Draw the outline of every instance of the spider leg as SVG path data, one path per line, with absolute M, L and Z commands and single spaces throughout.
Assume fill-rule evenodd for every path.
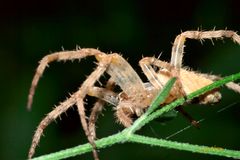
M 27 107 L 30 111 L 32 103 L 35 90 L 39 80 L 48 64 L 54 61 L 64 61 L 68 60 L 81 59 L 88 56 L 92 56 L 105 55 L 105 53 L 99 51 L 99 50 L 87 48 L 86 49 L 82 49 L 74 51 L 66 51 L 58 52 L 51 54 L 47 55 L 41 60 L 39 65 L 34 76 L 29 92 L 28 99 Z
M 81 123 L 84 131 L 87 137 L 89 142 L 93 147 L 93 155 L 95 160 L 99 160 L 98 155 L 96 149 L 96 145 L 93 139 L 89 130 L 88 125 L 86 118 L 84 106 L 84 102 L 83 100 L 87 94 L 89 89 L 93 87 L 94 84 L 106 70 L 111 62 L 112 57 L 106 55 L 102 61 L 100 61 L 97 67 L 89 76 L 83 83 L 79 90 L 77 94 L 77 104 L 78 110 L 80 117 Z
M 76 103 L 76 93 L 72 95 L 70 95 L 72 96 L 63 102 L 53 110 L 49 113 L 47 115 L 40 123 L 37 128 L 33 137 L 32 143 L 28 154 L 28 158 L 31 159 L 35 152 L 35 149 L 38 144 L 40 140 L 40 138 L 45 128 L 54 120 L 58 117 L 64 112 Z
M 153 57 L 145 57 L 139 61 L 139 64 L 143 72 L 146 76 L 150 82 L 155 88 L 159 89 L 159 90 L 163 88 L 164 85 L 159 78 L 157 74 L 153 68 L 152 65 L 157 65 L 153 63 L 157 62 L 155 61 L 157 60 Z M 166 68 L 170 66 L 165 62 L 159 61 L 159 65 L 160 64 L 160 62 L 163 67 L 165 66 Z
M 132 125 L 133 121 L 131 117 L 134 113 L 134 111 L 130 108 L 128 106 L 124 106 L 118 105 L 120 106 L 117 106 L 115 114 L 119 123 L 120 123 L 126 127 L 130 127 Z
M 101 113 L 104 106 L 106 102 L 110 101 L 108 100 L 101 100 L 103 99 L 107 99 L 105 97 L 107 96 L 101 97 L 99 96 L 103 96 L 105 94 L 102 94 L 107 92 L 102 91 L 104 92 L 100 92 L 100 94 L 97 93 L 98 97 L 99 97 L 102 98 L 101 99 L 98 99 L 96 103 L 95 103 L 93 108 L 92 109 L 89 119 L 88 125 L 90 134 L 92 139 L 95 140 L 96 138 L 96 134 L 95 125 L 99 114 Z M 104 89 L 104 90 L 108 89 L 106 90 L 112 90 L 115 84 L 114 81 L 110 78 L 107 83 L 106 85 L 106 89 Z M 113 105 L 117 106 L 117 102 L 116 104 L 115 101 Z M 113 97 L 117 97 L 116 93 Z
M 226 84 L 227 88 L 228 88 L 240 94 L 240 85 L 236 83 L 232 82 L 230 82 Z
M 232 82 L 228 82 L 230 83 L 225 84 L 226 87 L 240 94 L 240 85 L 236 83 Z M 202 74 L 200 75 L 204 75 L 203 76 L 214 81 L 222 79 L 222 77 L 216 75 Z
M 115 106 L 117 106 L 119 102 L 118 97 L 117 99 L 118 94 L 108 89 L 104 88 L 97 87 L 94 87 L 90 88 L 87 94 L 87 95 L 98 98 L 99 99 L 111 104 Z
M 194 127 L 199 128 L 200 128 L 199 124 L 187 111 L 186 112 L 182 106 L 177 106 L 179 107 L 174 108 L 183 115 Z
M 175 67 L 178 71 L 179 72 L 175 74 L 179 74 L 180 69 L 182 65 L 182 60 L 184 52 L 184 49 L 185 45 L 184 45 L 186 38 L 193 39 L 201 40 L 208 39 L 212 40 L 213 38 L 217 39 L 221 39 L 225 37 L 228 38 L 230 38 L 235 42 L 239 44 L 240 44 L 240 37 L 237 33 L 233 31 L 224 30 L 220 30 L 214 31 L 214 30 L 212 31 L 187 31 L 182 33 L 176 37 L 172 48 L 171 58 L 171 62 L 170 64 Z
M 174 74 L 171 72 L 175 70 L 174 69 L 169 63 L 162 61 L 153 57 L 145 57 L 139 61 L 140 66 L 142 69 L 142 70 L 147 77 L 150 82 L 157 90 L 161 90 L 170 78 L 174 77 Z M 182 86 L 179 80 L 179 78 L 175 83 L 173 88 L 172 89 L 168 98 L 168 99 L 165 101 L 170 102 L 174 99 L 178 98 L 185 95 L 185 93 L 182 88 Z M 152 66 L 155 66 L 159 68 L 160 69 L 156 72 L 153 68 Z
M 76 94 L 75 103 L 77 103 L 79 113 L 81 122 L 86 135 L 87 135 L 88 139 L 93 148 L 94 159 L 98 159 L 97 153 L 95 148 L 96 148 L 94 141 L 90 138 L 83 105 L 83 99 L 87 93 L 88 89 L 92 87 L 95 82 L 101 75 L 106 69 L 106 67 L 110 64 L 111 60 L 110 61 L 111 57 L 107 57 L 106 54 L 95 49 L 80 49 L 82 50 L 72 51 L 67 51 L 59 52 L 52 54 L 46 56 L 41 60 L 34 77 L 32 83 L 29 94 L 28 99 L 28 108 L 30 109 L 32 102 L 33 96 L 38 82 L 44 70 L 48 64 L 49 63 L 58 60 L 58 61 L 63 60 L 70 60 L 79 59 L 83 58 L 87 56 L 94 56 L 98 60 L 102 58 L 102 59 L 97 68 L 82 85 L 80 89 Z M 29 154 L 29 158 L 33 155 L 36 145 L 37 145 L 44 128 L 55 118 L 54 113 L 60 109 L 56 109 L 48 114 L 40 124 L 34 136 L 32 146 L 30 149 Z M 66 106 L 65 105 L 66 109 L 70 107 L 71 106 Z
M 91 111 L 91 113 L 89 119 L 88 125 L 90 134 L 92 140 L 95 140 L 96 138 L 96 129 L 95 129 L 97 118 L 98 120 L 98 115 L 102 112 L 103 108 L 106 103 L 106 102 L 100 99 L 98 99 L 95 103 Z
M 230 38 L 235 42 L 239 44 L 240 44 L 240 37 L 236 32 L 225 30 L 220 30 L 214 31 L 187 31 L 182 33 L 176 37 L 172 48 L 171 58 L 171 62 L 169 63 L 175 68 L 171 71 L 174 77 L 177 77 L 177 81 L 176 82 L 180 88 L 183 88 L 179 76 L 180 78 L 180 71 L 182 66 L 182 62 L 184 51 L 184 49 L 185 45 L 184 45 L 186 38 L 193 39 L 201 40 L 208 39 L 212 40 L 214 38 L 218 39 L 219 38 L 223 39 L 221 38 L 227 37 L 225 38 Z M 181 89 L 183 93 L 184 93 L 182 89 Z

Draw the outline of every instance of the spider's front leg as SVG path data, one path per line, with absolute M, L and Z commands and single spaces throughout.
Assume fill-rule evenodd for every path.
M 176 37 L 172 48 L 171 58 L 171 62 L 170 63 L 173 67 L 174 69 L 172 70 L 173 76 L 177 77 L 177 79 L 176 84 L 177 82 L 182 89 L 183 87 L 182 80 L 180 80 L 184 77 L 179 77 L 183 75 L 184 74 L 180 74 L 181 69 L 182 65 L 182 61 L 184 52 L 184 49 L 185 45 L 184 44 L 187 38 L 192 39 L 194 39 L 202 41 L 205 39 L 209 39 L 212 40 L 213 38 L 217 39 L 221 39 L 225 37 L 228 38 L 230 38 L 235 42 L 239 44 L 240 44 L 240 37 L 236 32 L 227 30 L 221 30 L 213 31 L 215 30 L 211 31 L 187 31 L 182 33 Z M 226 85 L 228 86 L 232 89 L 234 90 L 238 90 L 238 85 L 231 83 L 230 83 Z M 201 83 L 197 83 L 203 85 L 202 88 L 210 83 L 208 82 L 205 84 L 200 81 L 200 79 L 204 79 L 199 76 L 194 79 L 198 81 Z M 216 96 L 211 96 L 211 94 L 209 99 L 210 100 L 206 100 L 206 104 L 207 102 L 208 101 L 211 103 L 211 100 L 213 103 L 219 99 L 217 99 L 213 98 Z M 208 78 L 207 76 L 204 77 Z M 189 73 L 185 74 L 188 75 L 188 74 Z M 208 79 L 211 80 L 211 79 L 212 78 Z
M 182 33 L 176 37 L 172 48 L 171 59 L 171 60 L 170 64 L 176 68 L 178 70 L 180 70 L 182 66 L 182 61 L 184 52 L 185 42 L 187 38 L 192 39 L 194 39 L 202 41 L 205 39 L 209 39 L 212 40 L 213 38 L 217 39 L 221 39 L 225 37 L 228 38 L 230 38 L 235 42 L 239 44 L 240 44 L 240 37 L 236 32 L 227 30 L 220 30 L 214 31 L 187 31 Z
M 139 64 L 142 70 L 148 79 L 155 89 L 157 91 L 152 90 L 151 92 L 155 93 L 155 94 L 160 91 L 163 87 L 174 75 L 171 71 L 173 70 L 173 67 L 168 63 L 160 60 L 153 57 L 145 57 L 139 61 Z M 176 81 L 168 97 L 165 102 L 165 103 L 169 103 L 173 101 L 173 100 L 182 96 L 185 94 L 183 90 L 181 90 L 177 82 Z M 156 71 L 153 67 L 153 66 L 158 68 Z

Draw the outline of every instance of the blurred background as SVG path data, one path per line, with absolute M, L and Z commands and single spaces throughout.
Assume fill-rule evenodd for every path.
M 199 29 L 203 30 L 222 29 L 226 28 L 236 31 L 240 31 L 240 22 L 239 1 L 235 0 L 169 1 L 130 1 L 126 0 L 118 1 L 105 0 L 97 1 L 17 1 L 0 1 L 0 86 L 1 90 L 0 141 L 0 159 L 26 159 L 27 155 L 35 129 L 43 117 L 52 110 L 53 106 L 64 100 L 69 94 L 77 90 L 86 77 L 94 68 L 93 58 L 89 58 L 80 62 L 54 62 L 47 69 L 40 81 L 35 96 L 31 112 L 27 111 L 26 107 L 28 91 L 39 60 L 47 54 L 63 50 L 74 50 L 76 46 L 98 48 L 102 51 L 121 53 L 141 76 L 146 81 L 137 62 L 144 56 L 157 56 L 162 53 L 161 59 L 166 61 L 170 60 L 171 47 L 175 37 L 182 31 Z M 171 138 L 171 140 L 238 150 L 240 149 L 240 112 L 239 95 L 222 87 L 223 96 L 222 101 L 216 105 L 212 106 L 191 105 L 184 107 L 196 120 L 207 119 L 201 123 L 200 129 L 191 128 Z M 184 65 L 205 73 L 210 73 L 225 76 L 239 72 L 240 47 L 227 38 L 223 41 L 214 39 L 214 47 L 208 39 L 203 45 L 198 41 L 189 39 L 186 43 Z M 45 131 L 35 155 L 38 156 L 86 143 L 86 138 L 82 130 L 76 108 L 74 107 L 61 116 L 56 122 L 49 125 Z M 101 149 L 99 153 L 100 159 L 139 159 L 227 159 L 224 158 L 162 148 L 146 146 L 147 145 L 125 143 L 127 144 L 118 144 L 108 148 Z M 164 138 L 190 125 L 183 116 L 179 115 L 164 125 L 155 120 L 137 133 L 154 137 Z M 97 131 L 98 139 L 121 131 L 123 127 L 115 123 L 112 106 L 107 108 L 97 122 Z M 92 159 L 92 152 L 70 159 Z M 218 111 L 229 106 L 232 106 L 219 113 Z

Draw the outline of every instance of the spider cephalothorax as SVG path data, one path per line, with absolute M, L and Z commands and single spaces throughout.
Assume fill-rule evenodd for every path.
M 44 57 L 40 62 L 32 82 L 28 99 L 28 108 L 30 108 L 32 103 L 34 93 L 39 79 L 43 73 L 45 68 L 50 62 L 55 61 L 81 59 L 88 56 L 93 56 L 97 59 L 98 63 L 96 68 L 81 85 L 81 87 L 67 99 L 49 113 L 47 115 L 40 123 L 34 135 L 29 153 L 29 159 L 33 156 L 36 147 L 44 130 L 49 124 L 72 106 L 76 104 L 78 109 L 82 126 L 89 141 L 93 147 L 94 158 L 98 159 L 96 148 L 94 141 L 96 137 L 95 128 L 95 123 L 106 102 L 115 106 L 115 114 L 118 121 L 126 127 L 129 127 L 133 122 L 133 117 L 135 116 L 139 117 L 148 108 L 156 94 L 160 91 L 170 78 L 177 77 L 177 80 L 168 97 L 164 103 L 169 103 L 178 98 L 186 95 L 210 84 L 215 80 L 222 78 L 218 76 L 198 73 L 183 68 L 182 63 L 184 44 L 186 38 L 202 40 L 205 39 L 220 38 L 227 37 L 240 44 L 240 36 L 236 33 L 232 31 L 222 30 L 217 31 L 190 31 L 184 32 L 177 36 L 172 47 L 172 54 L 170 63 L 165 62 L 153 57 L 146 57 L 140 60 L 139 64 L 143 72 L 150 82 L 143 83 L 139 76 L 125 59 L 117 53 L 106 54 L 96 49 L 87 48 L 74 51 L 64 51 L 51 54 Z M 201 96 L 197 101 L 202 104 L 215 103 L 221 99 L 221 95 L 218 90 L 214 90 Z M 87 95 L 98 98 L 93 107 L 89 119 L 86 118 L 84 104 L 84 100 Z M 95 86 L 96 81 L 106 72 L 110 77 L 105 87 L 99 87 Z M 227 87 L 240 93 L 240 85 L 231 82 L 226 85 Z M 114 92 L 113 87 L 117 86 L 122 90 L 119 92 Z

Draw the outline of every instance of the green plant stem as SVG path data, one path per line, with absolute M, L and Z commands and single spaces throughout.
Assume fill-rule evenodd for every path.
M 240 73 L 232 75 L 224 78 L 224 79 L 214 82 L 214 83 L 188 95 L 184 98 L 180 98 L 170 104 L 163 107 L 157 111 L 153 112 L 155 105 L 159 105 L 159 101 L 155 100 L 151 106 L 150 105 L 151 110 L 146 112 L 149 115 L 144 114 L 137 120 L 134 123 L 131 127 L 125 129 L 121 132 L 111 136 L 95 141 L 97 148 L 104 148 L 111 145 L 119 143 L 128 142 L 136 142 L 155 146 L 159 146 L 169 148 L 179 149 L 182 150 L 208 154 L 236 158 L 240 158 L 240 151 L 230 150 L 225 149 L 221 148 L 202 146 L 194 145 L 185 143 L 175 142 L 167 140 L 146 137 L 134 134 L 134 132 L 142 127 L 154 119 L 180 105 L 184 104 L 186 100 L 190 100 L 216 88 L 218 88 L 223 85 L 229 82 L 236 81 L 234 80 L 240 79 Z M 49 159 L 61 159 L 83 154 L 92 150 L 91 144 L 84 144 L 71 148 L 54 153 L 49 154 L 34 158 L 34 160 Z M 162 92 L 162 93 L 166 93 L 171 89 L 172 85 L 171 83 L 174 83 L 174 80 L 171 80 Z M 164 96 L 161 98 L 156 99 L 164 99 L 165 95 L 161 94 L 158 96 Z
M 208 154 L 221 156 L 235 158 L 240 158 L 240 151 L 238 151 L 230 150 L 218 147 L 212 147 L 196 145 L 191 144 L 187 143 L 176 142 L 162 139 L 152 138 L 144 136 L 134 134 L 130 137 L 129 141 L 138 143 L 145 144 L 153 146 L 157 146 L 162 147 L 176 149 L 180 150 L 189 151 L 196 153 Z
M 120 133 L 98 140 L 95 142 L 97 146 L 98 149 L 104 148 L 112 145 L 115 144 L 126 142 L 132 142 L 151 145 L 152 146 L 156 146 L 168 148 L 181 150 L 194 152 L 195 153 L 199 153 L 215 155 L 234 158 L 240 158 L 240 151 L 230 150 L 217 147 L 212 147 L 196 145 L 185 143 L 171 141 L 167 140 L 148 137 L 139 135 L 133 134 L 127 137 L 126 136 L 124 132 L 120 132 Z M 92 151 L 92 147 L 88 142 L 87 144 L 81 145 L 71 148 L 54 153 L 53 153 L 35 158 L 32 160 L 49 160 L 62 159 L 79 155 Z
M 216 88 L 218 88 L 229 82 L 232 82 L 237 80 L 240 79 L 240 73 L 236 73 L 238 74 L 232 74 L 234 75 L 227 76 L 220 80 L 216 81 L 213 83 L 196 91 L 188 95 L 187 94 L 187 99 L 185 100 L 190 100 L 203 94 Z
M 58 152 L 53 153 L 45 155 L 35 158 L 31 159 L 34 160 L 53 160 L 62 159 L 75 156 L 77 155 L 81 155 L 88 152 L 92 151 L 92 147 L 88 142 L 87 144 L 79 145 L 68 149 L 62 150 Z M 99 140 L 95 141 L 97 148 L 104 148 L 111 145 L 125 141 L 125 138 L 123 133 L 121 132 L 116 134 L 115 134 L 111 136 L 106 137 Z

